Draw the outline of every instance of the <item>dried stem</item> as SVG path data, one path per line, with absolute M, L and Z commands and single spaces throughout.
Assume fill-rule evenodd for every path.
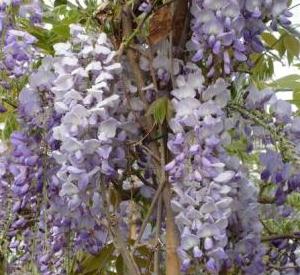
M 155 275 L 159 275 L 160 273 L 160 251 L 158 248 L 160 236 L 161 226 L 162 207 L 162 196 L 160 195 L 158 200 L 157 207 L 156 227 L 155 239 L 156 241 L 156 249 L 154 255 L 154 273 Z
M 300 235 L 298 234 L 293 233 L 289 234 L 284 234 L 269 236 L 263 237 L 261 240 L 264 242 L 277 240 L 286 239 L 291 239 L 300 240 Z
M 169 158 L 168 156 L 167 139 L 168 127 L 166 121 L 160 128 L 160 132 L 165 137 L 160 140 L 160 146 L 161 164 L 159 176 L 160 176 L 160 182 L 166 182 L 165 187 L 163 191 L 163 201 L 165 206 L 166 212 L 166 250 L 167 254 L 166 267 L 166 275 L 180 275 L 180 264 L 179 257 L 177 253 L 177 249 L 179 244 L 177 228 L 175 224 L 174 215 L 173 211 L 171 207 L 171 186 L 168 180 L 167 175 L 165 169 L 166 164 Z M 169 44 L 168 53 L 171 60 L 171 71 L 172 88 L 175 89 L 175 81 L 173 71 L 173 30 L 169 36 Z M 172 10 L 172 14 L 174 17 L 175 9 L 174 2 L 171 5 Z
M 167 153 L 168 151 L 167 146 L 167 142 L 166 138 L 160 140 L 161 162 L 161 169 L 159 174 L 160 178 L 160 183 L 165 182 L 165 187 L 163 191 L 163 199 L 166 211 L 166 250 L 167 254 L 166 269 L 166 275 L 180 275 L 180 263 L 179 258 L 177 253 L 178 243 L 178 239 L 177 228 L 175 224 L 173 212 L 171 206 L 171 187 L 168 181 L 167 176 L 165 171 L 165 167 L 167 159 Z M 167 124 L 160 128 L 163 133 L 167 131 Z
M 139 234 L 136 240 L 135 246 L 139 243 L 142 237 L 146 227 L 153 212 L 155 206 L 157 202 L 160 197 L 162 191 L 165 185 L 165 182 L 161 182 L 156 192 L 149 208 L 145 218 L 142 224 L 141 228 L 139 232 Z
M 137 35 L 142 28 L 149 17 L 150 17 L 159 1 L 157 0 L 155 0 L 149 12 L 147 12 L 147 13 L 143 19 L 138 25 L 136 29 L 131 31 L 130 33 L 122 33 L 124 34 L 126 38 L 122 43 L 119 51 L 122 53 L 123 50 L 129 46 L 132 41 Z M 131 10 L 128 5 L 127 7 L 129 12 L 131 12 Z M 127 15 L 130 15 L 128 14 L 130 13 L 126 12 Z
M 143 75 L 136 60 L 135 50 L 128 48 L 126 52 L 127 57 L 131 67 L 134 78 L 135 79 L 138 90 L 139 95 L 146 107 L 148 104 L 144 94 L 142 90 L 145 85 Z M 131 8 L 127 5 L 126 4 L 122 12 L 122 20 L 123 36 L 127 37 L 131 34 L 133 29 L 132 24 Z
M 102 198 L 103 199 L 104 209 L 107 221 L 107 226 L 115 247 L 120 253 L 127 268 L 129 272 L 129 274 L 136 275 L 141 275 L 138 266 L 135 261 L 125 242 L 124 243 L 123 237 L 119 229 L 118 225 L 118 221 L 115 215 L 109 211 L 109 203 L 107 193 L 107 189 L 106 189 L 104 184 L 104 180 L 100 180 L 100 186 Z

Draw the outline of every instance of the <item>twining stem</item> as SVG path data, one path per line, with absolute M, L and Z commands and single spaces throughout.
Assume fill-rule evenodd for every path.
M 155 0 L 151 7 L 150 12 L 149 10 L 141 21 L 136 28 L 129 33 L 122 33 L 125 35 L 125 39 L 122 43 L 120 47 L 120 51 L 122 52 L 124 48 L 128 48 L 128 47 L 132 41 L 138 34 L 144 25 L 146 21 L 151 15 L 156 7 L 159 1 L 160 0 Z M 129 8 L 131 7 L 127 6 L 129 10 Z M 126 14 L 129 15 L 129 13 Z
M 165 167 L 167 159 L 167 155 L 168 151 L 167 146 L 167 139 L 165 138 L 160 140 L 161 170 L 160 168 L 159 174 L 160 182 L 165 182 L 165 187 L 163 191 L 163 200 L 166 211 L 166 250 L 167 254 L 166 267 L 166 275 L 180 275 L 180 263 L 179 258 L 177 253 L 178 243 L 178 237 L 177 230 L 174 219 L 174 215 L 171 206 L 171 187 L 168 181 L 167 176 L 165 171 Z M 160 127 L 160 132 L 163 133 L 167 131 L 167 125 L 165 124 Z
M 148 223 L 152 213 L 153 213 L 154 208 L 157 202 L 160 197 L 161 193 L 164 188 L 165 184 L 165 182 L 161 182 L 156 192 L 149 208 L 145 218 L 144 219 L 141 228 L 139 232 L 139 234 L 136 240 L 136 244 L 134 245 L 137 245 L 140 241 L 142 237 L 146 227 Z
M 156 275 L 160 275 L 160 254 L 159 243 L 161 227 L 162 208 L 162 196 L 160 195 L 158 200 L 157 207 L 156 227 L 155 239 L 156 241 L 156 249 L 154 255 L 154 274 Z
M 292 233 L 290 234 L 274 235 L 263 237 L 261 240 L 264 242 L 278 240 L 285 239 L 289 239 L 300 240 L 300 235 L 298 234 Z
M 156 196 L 153 200 L 149 210 L 141 228 L 137 241 L 139 241 L 141 238 L 145 229 L 144 228 L 147 224 L 158 198 L 161 191 L 159 188 L 164 189 L 162 194 L 166 212 L 166 248 L 167 252 L 166 271 L 166 275 L 180 275 L 180 268 L 179 259 L 177 253 L 178 241 L 177 230 L 174 219 L 173 212 L 171 208 L 171 188 L 166 176 L 165 167 L 167 160 L 167 141 L 166 139 L 168 130 L 166 123 L 159 131 L 163 130 L 164 138 L 158 141 L 160 145 L 160 162 L 156 163 L 157 171 L 157 178 L 159 182 L 159 186 L 157 191 Z M 125 5 L 122 12 L 122 19 L 123 37 L 127 38 L 121 45 L 119 51 L 120 56 L 126 47 L 126 53 L 138 90 L 139 96 L 147 108 L 148 104 L 142 90 L 145 85 L 143 75 L 136 60 L 135 52 L 132 48 L 128 47 L 133 39 L 145 22 L 147 18 L 152 12 L 158 1 L 154 1 L 151 11 L 145 17 L 135 30 L 133 30 L 132 25 L 131 11 L 129 6 Z M 152 143 L 151 146 L 151 150 L 156 156 L 158 151 L 156 144 Z M 153 124 L 150 121 L 146 120 L 145 130 L 149 130 Z
M 4 98 L 1 100 L 12 107 L 12 108 L 17 109 L 17 105 L 9 100 L 5 98 Z
M 105 187 L 105 181 L 101 179 L 100 184 L 101 194 L 102 196 L 104 209 L 106 217 L 108 230 L 113 241 L 115 247 L 120 253 L 127 268 L 130 275 L 141 275 L 140 271 L 137 264 L 134 259 L 125 242 L 121 233 L 118 225 L 118 221 L 114 214 L 109 211 L 109 205 L 107 189 Z
M 143 75 L 136 60 L 135 50 L 128 48 L 126 52 L 127 57 L 136 83 L 139 95 L 145 106 L 148 106 L 148 103 L 142 90 L 145 85 Z M 133 29 L 132 24 L 131 8 L 127 5 L 126 4 L 122 11 L 122 22 L 123 36 L 127 37 L 127 36 L 131 34 Z

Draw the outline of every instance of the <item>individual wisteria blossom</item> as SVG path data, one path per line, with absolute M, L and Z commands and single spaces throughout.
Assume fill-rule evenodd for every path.
M 151 5 L 150 1 L 146 0 L 148 1 L 143 1 L 140 5 L 138 9 L 138 10 L 142 12 L 147 13 L 151 10 L 152 5 Z
M 271 27 L 275 30 L 278 23 L 285 25 L 291 24 L 288 18 L 292 15 L 287 8 L 287 1 L 256 1 L 246 0 L 242 1 L 234 0 L 193 0 L 191 10 L 193 18 L 191 24 L 191 28 L 193 32 L 192 38 L 188 43 L 188 49 L 194 53 L 192 60 L 196 62 L 202 61 L 208 71 L 207 76 L 212 77 L 223 75 L 228 75 L 232 72 L 236 72 L 238 64 L 245 63 L 251 66 L 250 57 L 251 53 L 262 52 L 264 48 L 259 35 L 267 29 L 266 21 L 271 20 Z

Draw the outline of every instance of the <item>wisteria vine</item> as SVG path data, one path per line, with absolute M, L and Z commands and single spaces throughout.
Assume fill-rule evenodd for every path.
M 43 10 L 47 7 L 38 1 L 7 1 L 0 3 L 0 78 L 1 89 L 9 93 L 15 83 L 23 83 L 18 93 L 17 106 L 0 93 L 4 104 L 0 111 L 5 114 L 8 106 L 17 119 L 18 126 L 1 148 L 0 171 L 0 201 L 1 251 L 7 249 L 9 256 L 4 255 L 6 272 L 29 272 L 36 274 L 97 274 L 103 270 L 116 274 L 125 270 L 134 275 L 165 272 L 169 275 L 186 274 L 269 274 L 287 269 L 296 274 L 300 271 L 299 232 L 282 235 L 274 233 L 268 223 L 275 210 L 277 219 L 298 219 L 298 213 L 290 204 L 290 199 L 300 188 L 299 160 L 300 119 L 290 103 L 279 99 L 271 89 L 259 90 L 247 72 L 257 65 L 251 57 L 256 54 L 264 54 L 266 48 L 261 36 L 266 31 L 272 32 L 290 25 L 291 14 L 288 1 L 271 0 L 249 1 L 226 0 L 159 1 L 142 1 L 121 6 L 113 4 L 102 5 L 89 16 L 88 7 L 80 19 L 70 16 L 66 36 L 55 36 L 55 43 L 41 48 L 41 36 L 24 29 L 24 22 L 35 30 L 52 31 L 56 26 L 47 26 L 51 11 L 59 12 L 62 5 L 68 13 L 74 6 L 63 3 L 48 9 L 43 23 Z M 183 13 L 186 7 L 186 18 L 181 23 L 184 30 L 180 41 L 176 40 L 177 34 L 172 30 L 179 21 L 168 18 Z M 256 159 L 254 167 L 245 161 L 243 154 Z M 236 85 L 242 77 L 246 85 L 236 90 Z M 243 141 L 243 152 L 233 147 Z M 101 262 L 100 267 L 94 268 L 91 260 Z M 102 263 L 102 256 L 108 261 Z

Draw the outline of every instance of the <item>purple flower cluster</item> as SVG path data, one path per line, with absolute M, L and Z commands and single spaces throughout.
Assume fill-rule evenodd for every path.
M 6 217 L 10 220 L 7 234 L 10 248 L 16 250 L 20 257 L 17 263 L 12 263 L 14 268 L 33 259 L 38 263 L 40 257 L 46 257 L 50 252 L 52 262 L 60 258 L 55 257 L 50 248 L 52 235 L 44 232 L 51 231 L 52 224 L 49 224 L 52 217 L 48 214 L 49 200 L 56 194 L 52 187 L 49 175 L 54 172 L 53 168 L 55 165 L 49 157 L 48 152 L 49 148 L 55 148 L 55 144 L 49 138 L 49 133 L 54 125 L 57 117 L 53 110 L 53 104 L 51 104 L 51 93 L 50 88 L 54 79 L 54 75 L 49 69 L 51 62 L 51 58 L 45 58 L 38 70 L 30 76 L 28 85 L 22 90 L 19 96 L 19 111 L 18 115 L 20 127 L 20 131 L 12 133 L 10 141 L 12 147 L 11 152 L 7 152 L 5 169 L 3 172 L 2 179 L 7 181 L 9 187 L 7 200 L 11 205 L 11 214 Z M 39 265 L 40 271 L 44 274 L 49 274 L 48 266 L 43 265 Z M 59 265 L 57 271 L 63 265 Z M 22 242 L 18 241 L 21 237 Z
M 21 1 L 5 1 L 0 4 L 0 17 L 1 55 L 0 70 L 6 73 L 10 77 L 20 77 L 27 73 L 31 67 L 33 59 L 36 53 L 32 45 L 36 42 L 36 38 L 26 32 L 19 30 L 19 27 L 16 25 L 14 16 L 19 12 L 20 17 L 30 17 L 33 23 L 40 23 L 41 19 L 41 9 L 38 1 L 33 1 L 26 5 L 22 5 Z
M 256 139 L 262 139 L 265 150 L 266 151 L 260 154 L 260 161 L 264 168 L 261 173 L 261 180 L 266 183 L 271 183 L 276 184 L 275 201 L 277 205 L 281 205 L 285 203 L 288 194 L 294 191 L 298 191 L 300 187 L 300 175 L 298 171 L 299 159 L 299 138 L 300 120 L 292 110 L 292 105 L 288 102 L 283 100 L 277 99 L 276 94 L 269 90 L 257 91 L 254 87 L 250 87 L 245 102 L 245 107 L 253 113 L 251 114 L 263 123 L 259 126 L 256 122 L 248 123 L 244 132 L 249 141 Z M 264 117 L 261 117 L 261 112 L 267 113 Z M 240 117 L 238 120 L 243 121 Z M 248 117 L 247 120 L 252 119 Z
M 267 27 L 266 22 L 271 21 L 271 25 L 274 29 L 278 23 L 286 25 L 291 24 L 288 19 L 291 15 L 287 8 L 287 1 L 276 0 L 272 1 L 264 0 L 257 1 L 247 0 L 240 1 L 236 0 L 193 0 L 191 10 L 193 17 L 191 24 L 193 35 L 187 46 L 190 51 L 194 52 L 192 62 L 203 62 L 208 71 L 207 76 L 210 77 L 224 75 L 228 75 L 232 72 L 236 72 L 236 66 L 242 63 L 246 62 L 251 65 L 249 58 L 251 53 L 262 52 L 264 48 L 259 36 Z
M 5 178 L 12 176 L 13 180 L 10 184 L 13 204 L 13 221 L 10 226 L 11 246 L 23 252 L 22 262 L 35 258 L 41 274 L 52 274 L 52 270 L 62 275 L 64 260 L 62 256 L 66 249 L 77 248 L 97 254 L 107 240 L 108 236 L 103 217 L 103 205 L 100 184 L 104 184 L 122 175 L 122 171 L 126 166 L 126 154 L 124 142 L 128 137 L 130 127 L 127 116 L 127 108 L 120 105 L 123 99 L 122 88 L 118 76 L 122 66 L 114 61 L 115 53 L 110 42 L 105 34 L 95 35 L 88 33 L 78 25 L 70 25 L 72 38 L 69 42 L 55 44 L 55 57 L 45 57 L 38 70 L 31 74 L 28 85 L 20 92 L 19 117 L 21 131 L 14 133 L 11 138 L 13 149 L 7 165 L 4 165 L 3 176 L 3 191 L 6 187 Z M 22 234 L 23 243 L 15 241 L 18 234 Z M 35 219 L 36 226 L 32 226 L 32 219 Z M 34 245 L 36 251 L 31 251 Z
M 260 211 L 258 201 L 257 203 L 258 189 L 245 178 L 243 178 L 239 183 L 237 197 L 235 201 L 235 213 L 230 217 L 229 226 L 229 239 L 234 239 L 237 241 L 232 241 L 232 248 L 228 247 L 227 252 L 229 256 L 229 259 L 226 263 L 227 267 L 237 266 L 241 268 L 245 274 L 265 274 L 265 266 L 263 259 L 266 253 L 266 248 L 261 242 L 262 225 L 259 221 L 259 215 Z
M 225 263 L 229 260 L 229 254 L 225 251 L 229 242 L 227 231 L 230 219 L 235 211 L 240 207 L 237 203 L 238 189 L 242 187 L 252 186 L 246 181 L 242 180 L 243 173 L 238 160 L 229 156 L 223 146 L 231 142 L 227 131 L 230 129 L 230 124 L 226 123 L 226 116 L 223 109 L 227 104 L 230 97 L 227 83 L 220 78 L 212 85 L 207 88 L 203 87 L 203 78 L 199 69 L 194 64 L 188 64 L 185 68 L 185 74 L 178 76 L 176 81 L 178 88 L 172 91 L 175 116 L 170 122 L 170 126 L 173 132 L 168 141 L 169 150 L 173 153 L 174 159 L 165 167 L 169 174 L 169 180 L 173 185 L 173 189 L 176 194 L 171 202 L 176 215 L 175 220 L 181 235 L 181 244 L 178 252 L 182 260 L 182 269 L 187 270 L 193 260 L 204 262 L 207 271 L 214 274 L 220 271 Z M 255 235 L 256 240 L 259 240 L 257 232 L 252 232 L 250 227 L 248 232 Z M 246 202 L 241 201 L 246 212 Z M 245 231 L 241 238 L 248 237 Z M 250 262 L 254 259 L 248 255 Z M 253 223 L 257 222 L 256 218 Z
M 53 67 L 56 76 L 51 89 L 54 95 L 54 109 L 61 117 L 61 123 L 53 128 L 53 139 L 59 142 L 59 148 L 51 153 L 53 157 L 59 165 L 57 173 L 53 178 L 59 188 L 60 203 L 52 206 L 52 211 L 57 211 L 62 219 L 68 219 L 70 229 L 77 234 L 74 239 L 76 245 L 84 247 L 92 253 L 96 253 L 103 245 L 107 237 L 107 233 L 102 224 L 103 213 L 101 209 L 103 204 L 100 190 L 101 178 L 110 179 L 118 176 L 118 170 L 126 166 L 126 154 L 122 144 L 128 135 L 122 128 L 125 119 L 122 115 L 120 106 L 121 100 L 118 89 L 117 75 L 121 70 L 121 65 L 113 60 L 115 54 L 109 41 L 104 33 L 94 37 L 87 34 L 83 28 L 77 25 L 71 25 L 72 40 L 68 42 L 55 45 L 55 55 Z M 65 211 L 61 212 L 61 204 L 65 206 Z
M 7 211 L 0 209 L 1 227 L 12 251 L 17 254 L 19 263 L 33 261 L 41 274 L 67 274 L 68 253 L 83 250 L 95 255 L 111 240 L 108 232 L 103 189 L 108 189 L 112 183 L 123 192 L 132 196 L 137 188 L 145 198 L 151 198 L 154 188 L 155 171 L 147 144 L 153 142 L 152 130 L 140 139 L 143 125 L 138 125 L 140 117 L 145 115 L 147 105 L 160 95 L 170 94 L 174 115 L 168 122 L 169 135 L 167 146 L 173 157 L 165 167 L 172 187 L 173 195 L 171 203 L 180 235 L 179 255 L 183 272 L 187 272 L 197 264 L 203 273 L 217 274 L 223 270 L 238 268 L 245 274 L 265 274 L 266 268 L 262 259 L 267 252 L 261 241 L 262 226 L 259 219 L 258 189 L 248 180 L 249 174 L 239 159 L 229 154 L 227 149 L 237 135 L 248 138 L 250 152 L 256 139 L 262 140 L 265 151 L 259 155 L 262 166 L 261 181 L 277 185 L 274 197 L 278 209 L 285 203 L 288 195 L 300 188 L 299 162 L 294 153 L 300 154 L 300 120 L 293 112 L 290 104 L 277 98 L 272 91 L 257 91 L 252 85 L 241 99 L 243 112 L 239 113 L 238 104 L 232 99 L 228 83 L 220 75 L 233 76 L 237 65 L 248 62 L 251 54 L 264 50 L 259 35 L 268 27 L 276 29 L 277 24 L 289 25 L 287 1 L 271 0 L 193 0 L 191 5 L 193 35 L 187 46 L 194 55 L 191 63 L 169 58 L 164 50 L 171 45 L 157 46 L 152 65 L 145 57 L 140 59 L 142 74 L 151 74 L 140 91 L 130 83 L 131 71 L 124 56 L 122 65 L 116 61 L 113 46 L 105 33 L 91 33 L 79 25 L 70 25 L 71 40 L 54 45 L 55 54 L 42 59 L 38 69 L 31 72 L 28 83 L 19 96 L 18 116 L 20 129 L 11 135 L 11 146 L 8 157 L 0 160 L 0 207 L 8 207 Z M 11 79 L 28 73 L 35 53 L 33 49 L 35 38 L 15 27 L 10 12 L 11 8 L 35 24 L 41 22 L 41 10 L 37 1 L 31 1 L 21 6 L 18 0 L 6 1 L 0 5 L 0 33 L 4 38 L 0 70 L 6 71 Z M 134 213 L 140 205 L 122 198 L 122 202 L 114 208 L 120 231 L 128 236 L 128 224 L 141 218 L 141 213 Z M 207 67 L 206 76 L 215 79 L 208 87 L 199 67 L 196 63 L 200 61 Z M 143 1 L 138 10 L 147 13 L 151 7 L 150 1 Z M 289 247 L 281 240 L 275 245 L 277 249 Z M 126 146 L 133 140 L 139 140 L 133 147 Z M 142 240 L 153 234 L 148 229 Z M 176 87 L 169 93 L 171 83 Z M 158 82 L 149 85 L 155 77 Z

